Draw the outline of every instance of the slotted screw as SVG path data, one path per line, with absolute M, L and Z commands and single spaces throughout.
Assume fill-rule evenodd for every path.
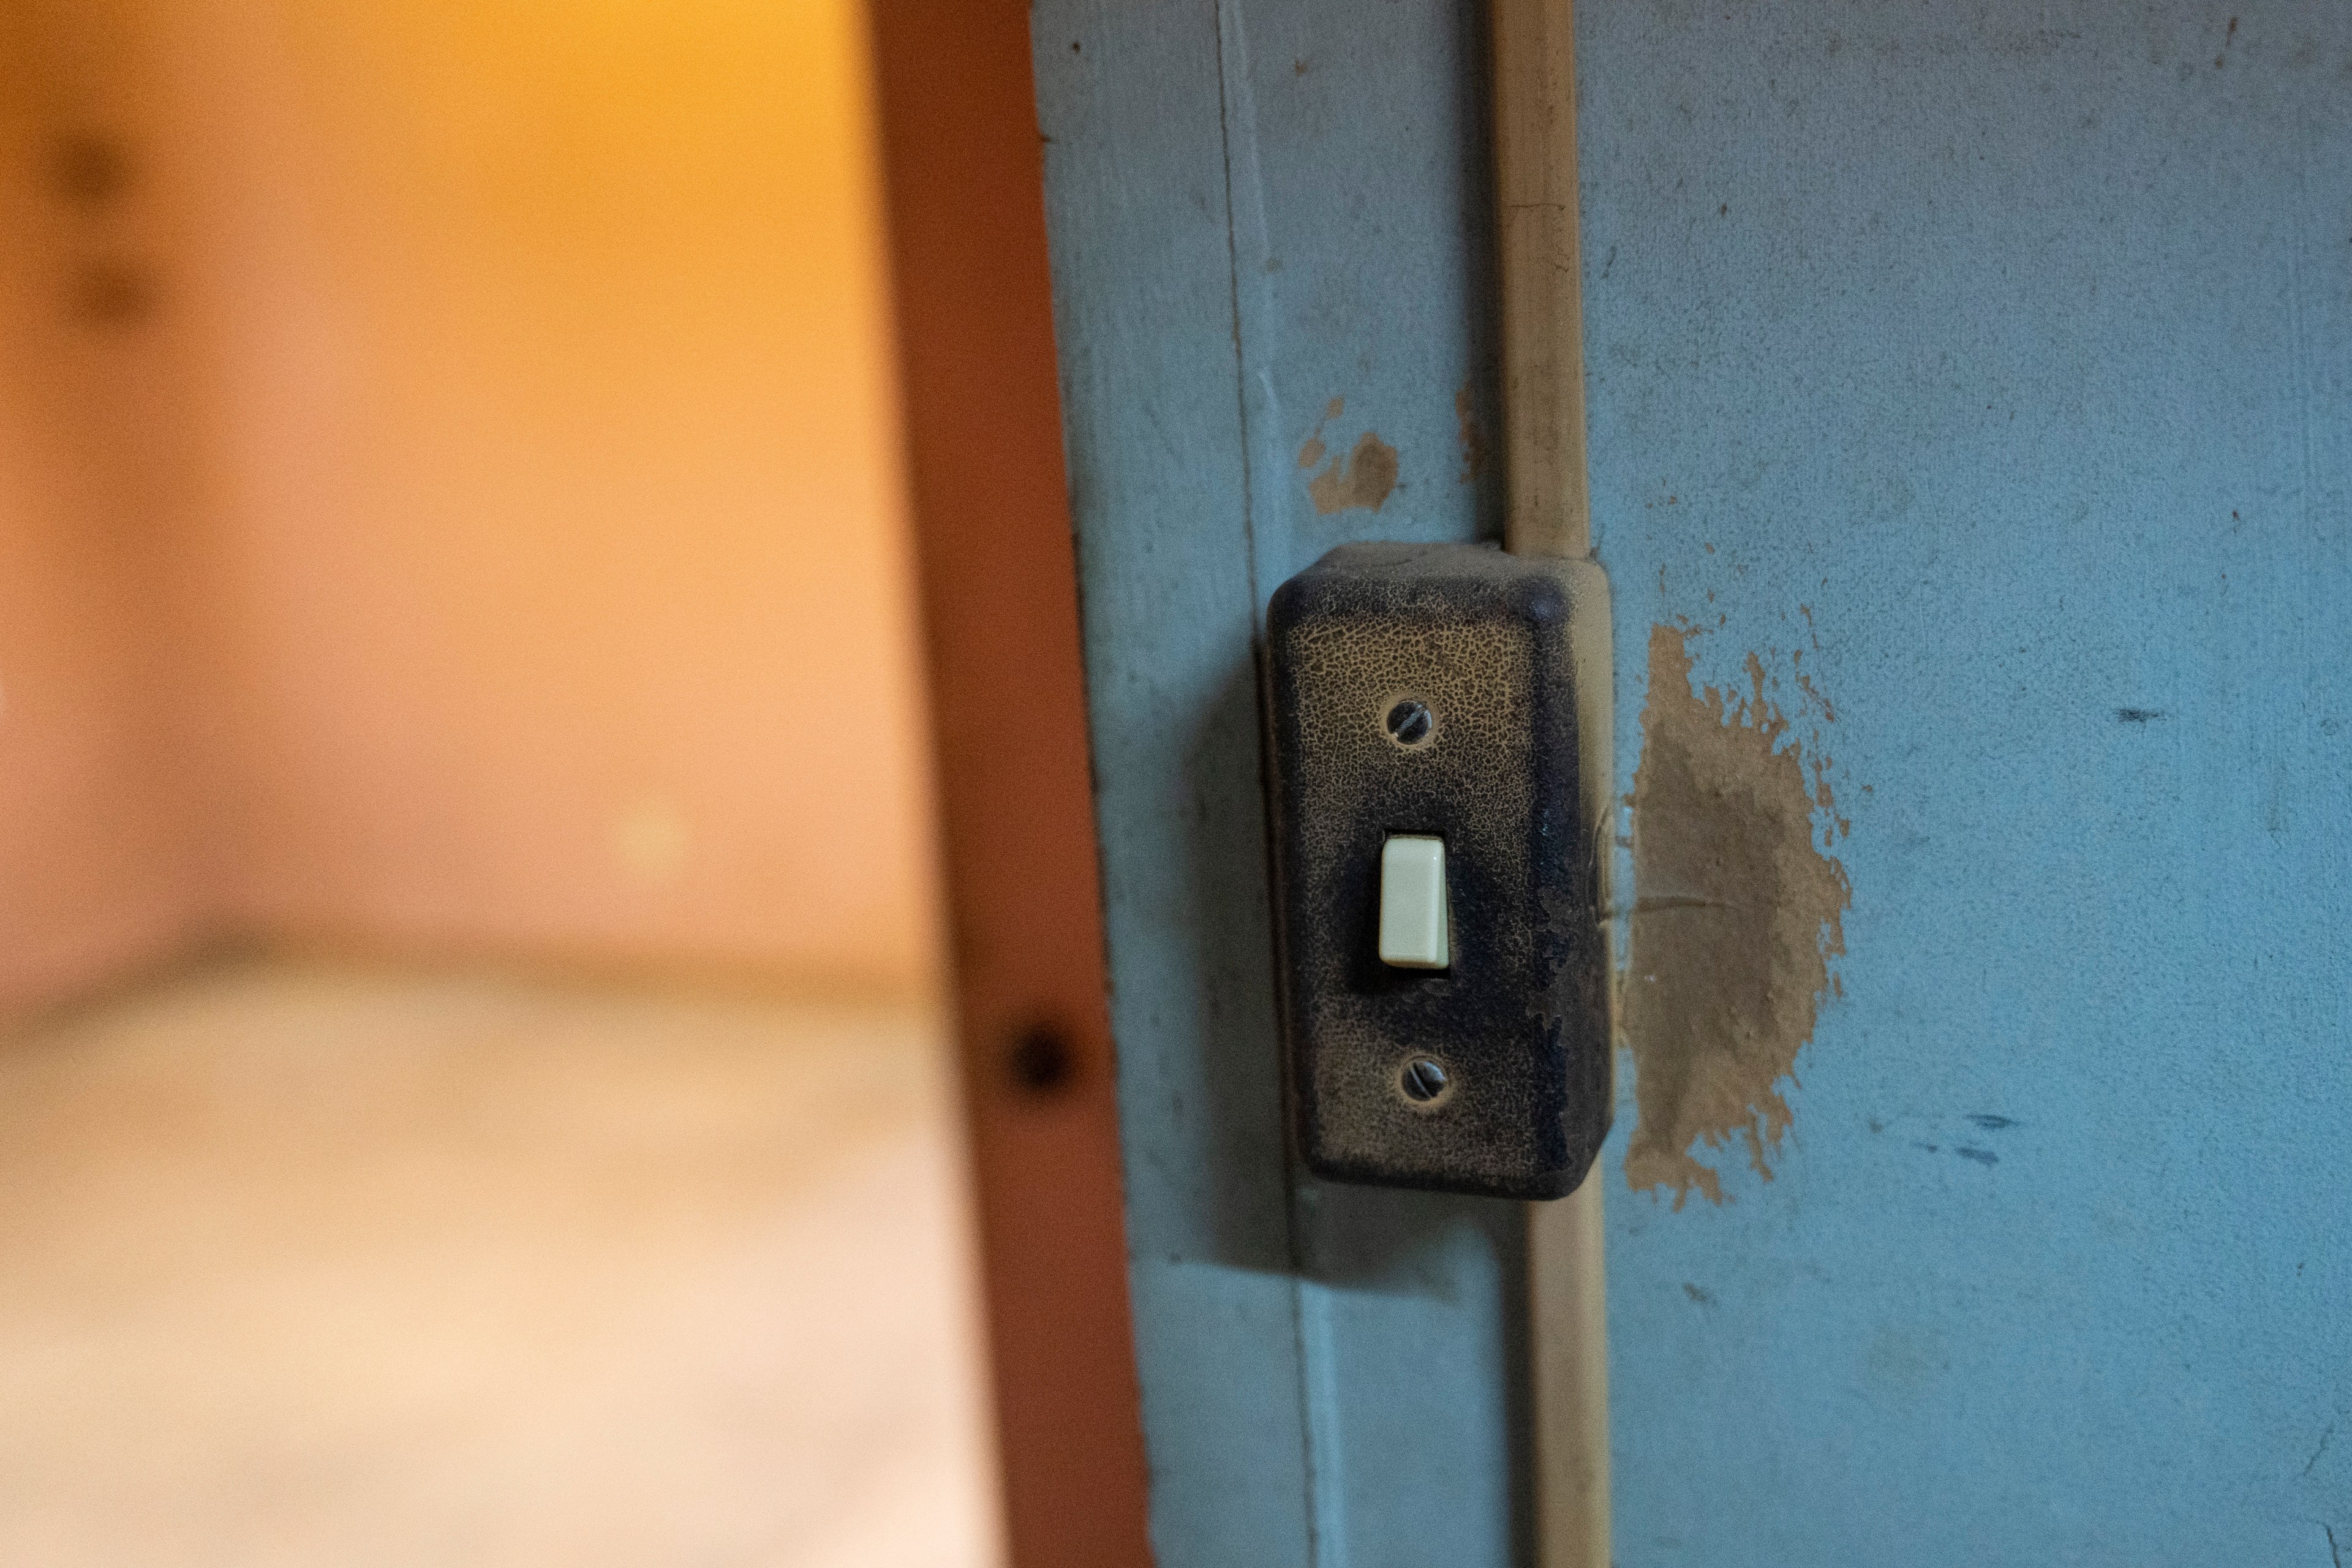
M 1401 1087 L 1408 1098 L 1417 1102 L 1427 1103 L 1435 1100 L 1444 1092 L 1450 1081 L 1444 1067 L 1433 1059 L 1424 1057 L 1412 1058 L 1405 1066 L 1401 1078 Z
M 1384 722 L 1388 733 L 1401 743 L 1409 746 L 1417 744 L 1429 735 L 1433 725 L 1433 715 L 1424 703 L 1407 698 L 1397 702 L 1387 712 Z

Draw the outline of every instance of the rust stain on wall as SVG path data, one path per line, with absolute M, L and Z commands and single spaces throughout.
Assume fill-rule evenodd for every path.
M 1309 496 L 1318 515 L 1328 515 L 1356 507 L 1378 511 L 1397 486 L 1400 462 L 1395 449 L 1368 430 L 1344 458 L 1334 458 L 1321 472 L 1313 474 L 1308 482 Z M 1344 412 L 1344 399 L 1334 397 L 1327 407 L 1324 417 L 1301 448 L 1297 460 L 1300 468 L 1311 470 L 1328 455 L 1322 435 L 1323 425 Z
M 1842 920 L 1852 896 L 1843 865 L 1825 851 L 1845 825 L 1837 817 L 1817 731 L 1810 757 L 1769 695 L 1762 658 L 1748 655 L 1749 694 L 1692 684 L 1691 627 L 1658 624 L 1652 629 L 1642 752 L 1631 799 L 1635 889 L 1622 1017 L 1635 1060 L 1638 1120 L 1626 1156 L 1626 1180 L 1634 1190 L 1671 1189 L 1678 1210 L 1694 1188 L 1717 1205 L 1725 1201 L 1717 1169 L 1701 1156 L 1738 1142 L 1764 1179 L 1791 1116 L 1780 1087 L 1811 1036 L 1821 1002 L 1836 984 L 1828 963 L 1844 952 Z M 1816 839 L 1816 811 L 1827 824 Z

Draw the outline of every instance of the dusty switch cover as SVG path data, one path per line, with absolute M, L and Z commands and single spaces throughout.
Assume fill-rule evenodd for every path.
M 1508 555 L 1490 546 L 1360 544 L 1338 548 L 1278 589 L 1269 609 L 1265 668 L 1276 928 L 1291 1105 L 1297 1146 L 1310 1170 L 1329 1178 L 1534 1198 L 1561 1196 L 1581 1181 L 1610 1126 L 1609 954 L 1603 910 L 1608 605 L 1604 579 L 1592 563 Z M 1384 861 L 1393 839 L 1434 839 L 1451 941 L 1444 967 L 1383 960 L 1381 926 Z

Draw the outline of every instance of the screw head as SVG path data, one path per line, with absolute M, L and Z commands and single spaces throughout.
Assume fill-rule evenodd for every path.
M 1387 711 L 1383 722 L 1387 733 L 1403 746 L 1414 746 L 1426 740 L 1433 731 L 1434 716 L 1425 704 L 1414 699 L 1402 699 L 1394 703 Z
M 1405 1096 L 1417 1104 L 1432 1105 L 1444 1097 L 1452 1086 L 1450 1077 L 1444 1066 L 1429 1057 L 1415 1057 L 1405 1063 L 1400 1073 L 1399 1085 Z

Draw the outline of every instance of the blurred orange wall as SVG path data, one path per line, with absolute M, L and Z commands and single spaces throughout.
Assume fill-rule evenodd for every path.
M 174 644 L 180 554 L 197 520 L 197 447 L 187 416 L 190 333 L 155 326 L 139 260 L 160 242 L 154 210 L 137 201 L 126 171 L 83 132 L 138 109 L 120 75 L 95 66 L 121 58 L 120 29 L 75 7 L 0 0 L 0 1015 L 75 990 L 97 974 L 146 960 L 184 940 L 207 900 L 208 881 L 184 763 L 191 751 Z
M 180 682 L 157 773 L 121 768 L 127 797 L 186 802 L 205 921 L 292 940 L 731 965 L 893 986 L 925 981 L 934 963 L 927 817 L 861 17 L 851 1 L 119 0 L 96 75 L 131 83 L 98 113 L 129 150 L 155 216 L 155 310 L 135 330 L 173 355 L 190 435 L 156 613 L 93 610 L 93 622 L 142 622 Z M 91 851 L 121 813 L 95 803 L 77 827 L 84 887 L 126 886 L 121 868 Z M 58 747 L 13 733 L 0 772 L 55 769 Z M 79 557 L 58 567 L 89 594 L 105 576 Z M 123 681 L 76 653 L 71 682 Z M 84 507 L 94 529 L 122 521 L 104 498 Z

